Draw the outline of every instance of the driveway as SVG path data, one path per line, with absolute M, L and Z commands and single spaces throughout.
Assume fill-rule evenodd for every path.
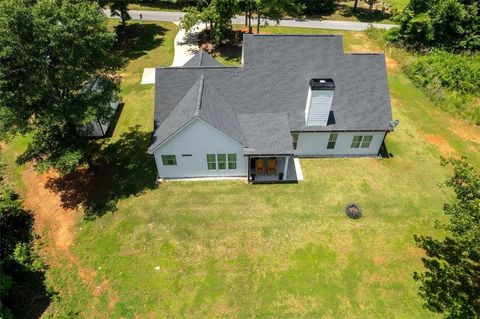
M 316 28 L 340 30 L 359 31 L 365 31 L 370 25 L 378 28 L 389 29 L 396 25 L 384 24 L 346 21 L 322 20 L 280 20 L 279 25 L 287 27 L 293 27 Z M 185 13 L 181 12 L 153 11 L 148 11 L 130 10 L 129 13 L 133 20 L 141 20 L 139 15 L 142 15 L 143 20 L 179 22 Z M 243 16 L 238 16 L 231 20 L 235 24 L 243 24 L 245 19 Z M 269 25 L 273 25 L 277 24 L 276 21 L 270 20 L 266 20 Z M 105 14 L 109 16 L 110 10 L 104 10 Z M 265 20 L 261 20 L 263 24 Z

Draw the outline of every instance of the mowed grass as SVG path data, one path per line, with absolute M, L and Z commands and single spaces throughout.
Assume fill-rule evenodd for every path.
M 309 159 L 301 160 L 306 181 L 291 185 L 250 185 L 240 182 L 171 182 L 119 201 L 115 213 L 108 213 L 95 221 L 86 223 L 79 232 L 74 250 L 84 265 L 97 270 L 97 282 L 108 280 L 112 290 L 91 301 L 96 306 L 83 308 L 80 313 L 85 317 L 100 317 L 106 313 L 115 318 L 149 317 L 154 318 L 172 317 L 203 318 L 231 317 L 312 318 L 324 317 L 335 318 L 429 318 L 435 316 L 423 308 L 412 273 L 423 268 L 420 259 L 423 253 L 414 246 L 413 234 L 438 234 L 433 227 L 434 220 L 442 217 L 442 204 L 453 197 L 448 190 L 438 185 L 450 175 L 449 169 L 439 166 L 440 155 L 466 155 L 475 166 L 480 166 L 480 147 L 473 137 L 478 136 L 478 128 L 450 118 L 435 108 L 390 61 L 389 77 L 394 117 L 400 119 L 400 126 L 385 141 L 392 157 L 381 159 Z M 118 136 L 137 123 L 147 128 L 152 119 L 152 101 L 146 97 L 138 98 L 135 88 L 139 75 L 135 75 L 125 99 L 140 102 L 124 110 L 113 136 Z M 378 47 L 361 33 L 271 27 L 263 30 L 273 33 L 339 33 L 344 35 L 345 50 L 352 51 L 379 51 Z M 365 211 L 361 220 L 349 220 L 344 213 L 345 204 L 356 201 Z M 132 65 L 143 65 L 141 56 Z M 129 74 L 139 74 L 133 66 Z
M 53 311 L 66 317 L 97 318 L 244 318 L 248 317 L 271 318 L 429 318 L 434 316 L 422 307 L 411 273 L 422 269 L 421 252 L 414 245 L 413 234 L 439 234 L 433 227 L 434 220 L 442 217 L 442 204 L 453 197 L 448 190 L 438 185 L 450 175 L 450 170 L 439 165 L 440 155 L 466 155 L 476 167 L 480 167 L 479 129 L 453 119 L 435 108 L 423 94 L 389 61 L 389 79 L 394 117 L 400 119 L 400 127 L 385 140 L 392 157 L 381 159 L 306 159 L 301 161 L 306 180 L 298 184 L 282 185 L 248 185 L 242 182 L 174 182 L 123 197 L 116 204 L 116 210 L 80 225 L 73 250 L 83 267 L 96 270 L 96 281 L 100 287 L 107 281 L 108 288 L 95 295 L 81 283 L 75 267 L 53 268 L 48 270 L 58 294 L 53 303 Z M 122 94 L 125 104 L 112 136 L 106 143 L 122 142 L 122 136 L 133 129 L 149 135 L 153 120 L 153 85 L 139 85 L 144 67 L 169 65 L 173 57 L 173 40 L 176 28 L 173 24 L 144 22 L 156 26 L 139 28 L 138 39 L 128 46 L 131 62 L 123 72 Z M 380 51 L 363 33 L 270 27 L 262 30 L 272 33 L 343 33 L 345 51 Z M 344 213 L 345 204 L 356 201 L 363 209 L 365 215 L 358 221 L 349 220 Z M 130 174 L 118 178 L 150 181 L 155 177 Z M 146 146 L 137 146 L 138 155 L 153 164 L 153 159 L 146 155 Z

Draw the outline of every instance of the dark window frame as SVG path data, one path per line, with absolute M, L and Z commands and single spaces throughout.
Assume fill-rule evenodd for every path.
M 161 155 L 162 161 L 163 166 L 177 166 L 176 155 L 166 154 L 168 155 Z

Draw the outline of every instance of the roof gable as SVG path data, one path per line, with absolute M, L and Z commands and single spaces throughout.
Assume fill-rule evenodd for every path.
M 206 66 L 214 67 L 215 66 L 224 66 L 216 60 L 207 53 L 202 49 L 200 49 L 193 57 L 184 64 L 185 67 Z
M 176 106 L 168 115 L 155 131 L 152 137 L 151 145 L 148 151 L 152 151 L 170 137 L 170 136 L 183 127 L 196 116 L 198 116 L 199 104 L 200 104 L 204 81 L 204 77 L 202 75 L 187 92 Z

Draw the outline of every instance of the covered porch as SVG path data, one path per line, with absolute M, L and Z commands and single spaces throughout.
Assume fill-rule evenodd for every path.
M 253 184 L 282 183 L 298 183 L 297 170 L 293 156 L 288 155 L 286 156 L 249 156 L 249 173 L 248 180 Z

